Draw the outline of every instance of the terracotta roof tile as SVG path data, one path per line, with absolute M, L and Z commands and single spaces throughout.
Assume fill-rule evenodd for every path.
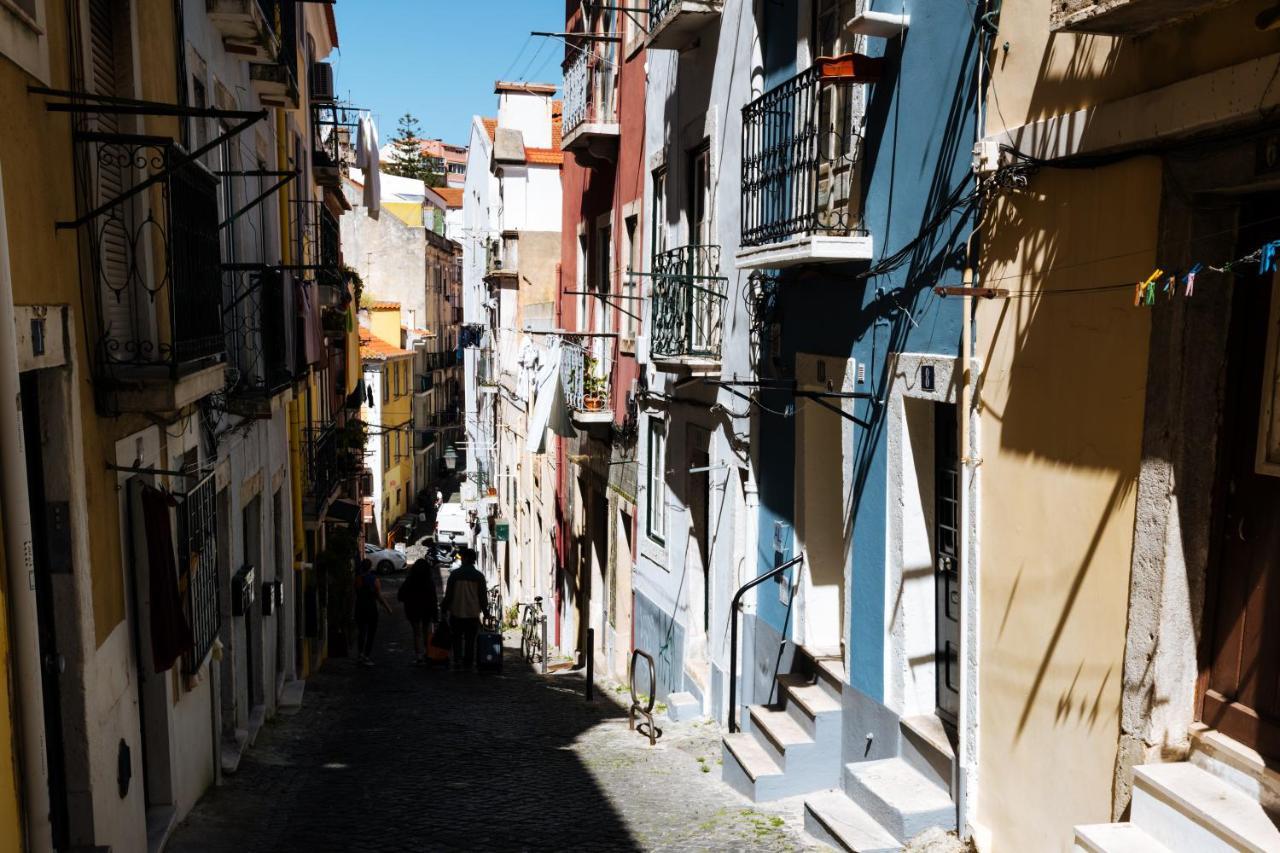
M 385 361 L 389 358 L 394 358 L 413 355 L 412 351 L 400 349 L 375 336 L 363 334 L 360 337 L 360 355 L 362 360 L 377 361 Z
M 398 310 L 402 307 L 399 302 L 389 301 L 375 301 L 370 303 L 369 308 L 371 310 Z
M 564 161 L 564 156 L 562 151 L 558 149 L 540 148 L 526 148 L 526 162 L 532 165 L 561 165 Z
M 445 201 L 448 207 L 453 208 L 459 208 L 463 206 L 464 187 L 445 187 L 435 187 L 431 190 L 441 196 Z
M 497 119 L 493 118 L 483 117 L 482 121 L 487 132 L 491 143 L 495 139 L 497 124 Z
M 562 142 L 562 126 L 563 104 L 562 100 L 556 100 L 552 102 L 552 130 L 551 147 L 556 150 L 560 150 Z

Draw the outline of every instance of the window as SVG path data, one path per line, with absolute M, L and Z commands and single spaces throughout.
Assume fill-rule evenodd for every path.
M 690 173 L 689 192 L 689 243 L 698 246 L 706 246 L 712 244 L 711 223 L 711 200 L 710 155 L 709 143 L 705 142 L 689 154 Z M 697 274 L 706 274 L 705 270 L 698 269 Z
M 611 225 L 607 223 L 598 227 L 596 248 L 597 252 L 595 289 L 602 294 L 612 294 L 612 232 Z M 592 328 L 596 331 L 612 331 L 612 323 L 606 324 L 606 299 L 596 297 L 593 308 L 594 321 Z M 612 317 L 612 310 L 608 313 Z
M 666 180 L 667 176 L 665 167 L 653 172 L 653 209 L 652 250 L 654 257 L 666 251 L 668 247 L 667 232 L 668 227 L 667 216 Z
M 649 537 L 660 543 L 665 543 L 666 527 L 666 487 L 665 476 L 666 456 L 665 439 L 665 423 L 655 418 L 650 418 L 648 429 L 648 450 L 647 461 L 648 471 L 647 494 L 647 524 Z
M 388 434 L 384 432 L 382 436 L 381 448 L 382 452 L 383 468 L 384 473 L 390 469 L 390 438 Z
M 588 245 L 588 239 L 585 233 L 580 233 L 578 239 L 577 268 L 577 288 L 579 292 L 577 302 L 576 328 L 580 331 L 587 330 L 586 320 L 587 298 L 586 294 L 588 278 L 587 271 L 587 266 L 589 258 Z
M 625 218 L 624 223 L 625 250 L 627 261 L 627 268 L 622 277 L 622 297 L 620 304 L 622 314 L 623 340 L 634 340 L 637 335 L 642 304 L 640 300 L 635 298 L 638 294 L 637 284 L 643 271 L 642 250 L 642 240 L 638 226 L 639 215 L 633 214 Z
M 382 385 L 382 400 L 384 404 L 390 401 L 390 378 L 385 369 L 379 372 L 379 374 Z

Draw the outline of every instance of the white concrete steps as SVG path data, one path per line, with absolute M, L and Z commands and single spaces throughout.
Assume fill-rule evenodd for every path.
M 952 782 L 952 771 L 955 758 L 955 750 L 951 736 L 942 720 L 935 713 L 902 718 L 899 726 L 901 735 L 900 748 L 901 757 L 916 770 L 950 794 Z
M 782 701 L 788 710 L 810 737 L 817 738 L 820 720 L 830 719 L 837 722 L 841 711 L 841 703 L 824 688 L 805 675 L 796 673 L 779 676 L 778 681 Z
M 837 849 L 859 853 L 885 853 L 902 849 L 897 840 L 880 826 L 874 819 L 839 791 L 824 791 L 805 799 L 805 829 L 811 835 Z
M 816 758 L 814 754 L 816 743 L 795 718 L 781 707 L 750 706 L 751 730 L 785 774 L 789 768 L 797 771 L 801 769 L 801 763 L 811 761 Z
M 1134 784 L 1130 821 L 1171 850 L 1222 851 L 1280 851 L 1280 832 L 1257 801 L 1231 785 L 1190 762 L 1138 766 L 1134 770 Z
M 765 748 L 752 733 L 740 732 L 727 735 L 722 739 L 722 781 L 745 796 L 755 801 L 775 799 L 794 793 L 787 790 L 786 779 L 781 768 Z
M 1074 850 L 1080 853 L 1172 853 L 1169 849 L 1158 842 L 1139 827 L 1130 823 L 1114 823 L 1076 826 Z
M 947 791 L 931 781 L 901 758 L 851 763 L 845 766 L 844 789 L 846 795 L 900 842 L 905 842 L 926 829 L 937 826 L 948 830 L 955 829 L 955 807 Z

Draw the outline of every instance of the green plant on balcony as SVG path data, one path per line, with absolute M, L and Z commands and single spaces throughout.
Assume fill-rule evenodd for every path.
M 584 368 L 583 389 L 583 400 L 585 411 L 603 411 L 607 400 L 608 386 L 606 377 L 597 375 L 595 371 L 596 359 L 589 358 Z

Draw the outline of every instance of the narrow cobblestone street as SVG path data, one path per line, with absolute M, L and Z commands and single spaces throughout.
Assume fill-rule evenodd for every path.
M 269 722 L 234 774 L 208 793 L 176 832 L 166 849 L 185 852 L 459 850 L 799 850 L 812 844 L 800 831 L 797 806 L 754 806 L 719 782 L 719 729 L 709 722 L 668 724 L 656 749 L 628 728 L 620 688 L 598 690 L 593 704 L 586 703 L 578 674 L 540 676 L 518 660 L 515 635 L 508 633 L 506 667 L 501 676 L 451 672 L 412 666 L 410 630 L 397 609 L 396 617 L 382 616 L 376 667 L 363 669 L 349 659 L 330 660 L 308 683 L 302 711 Z M 397 580 L 385 583 L 386 598 L 394 602 Z

